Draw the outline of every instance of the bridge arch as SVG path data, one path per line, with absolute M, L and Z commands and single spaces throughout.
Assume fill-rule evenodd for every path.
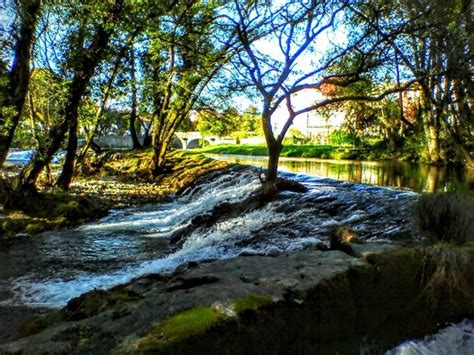
M 207 139 L 199 138 L 192 138 L 194 139 L 190 139 L 187 143 L 187 149 L 194 149 L 210 145 L 210 143 Z
M 179 135 L 174 134 L 171 140 L 170 145 L 172 148 L 181 149 L 186 149 L 187 145 L 187 144 L 186 140 L 183 139 L 178 136 Z

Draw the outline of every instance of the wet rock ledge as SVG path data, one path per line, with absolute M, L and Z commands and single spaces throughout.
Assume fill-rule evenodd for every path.
M 383 244 L 358 244 L 354 257 L 340 251 L 307 250 L 273 257 L 261 256 L 240 257 L 226 260 L 187 264 L 172 274 L 151 274 L 107 291 L 95 290 L 70 301 L 66 307 L 45 317 L 34 319 L 23 326 L 21 339 L 0 346 L 0 353 L 158 353 L 167 354 L 190 353 L 194 354 L 319 353 L 359 353 L 360 349 L 378 352 L 405 338 L 425 334 L 434 330 L 439 323 L 473 315 L 472 292 L 451 292 L 444 294 L 426 293 L 423 249 L 394 247 Z M 470 270 L 465 280 L 467 285 L 474 286 L 474 270 Z

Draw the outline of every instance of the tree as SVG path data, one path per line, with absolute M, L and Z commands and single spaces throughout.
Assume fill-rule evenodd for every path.
M 221 137 L 229 136 L 233 133 L 239 131 L 239 125 L 241 121 L 241 116 L 239 112 L 234 108 L 230 107 L 221 112 L 217 112 L 214 110 L 202 110 L 199 116 L 197 129 L 204 135 L 209 135 L 207 136 L 215 135 Z
M 249 135 L 263 136 L 263 131 L 262 131 L 259 119 L 261 116 L 256 107 L 251 104 L 243 113 L 241 116 L 241 130 L 245 132 Z
M 67 132 L 69 133 L 66 158 L 62 171 L 58 179 L 57 185 L 65 189 L 69 187 L 74 171 L 75 157 L 77 145 L 78 111 L 83 96 L 94 73 L 96 68 L 106 55 L 111 37 L 115 30 L 114 26 L 122 17 L 124 0 L 116 0 L 110 3 L 93 6 L 89 4 L 65 9 L 70 10 L 72 14 L 79 13 L 78 30 L 74 32 L 74 28 L 70 28 L 69 38 L 70 42 L 67 65 L 73 75 L 69 85 L 66 103 L 61 113 L 61 121 L 50 130 L 48 138 L 45 143 L 38 151 L 29 165 L 22 171 L 19 181 L 19 190 L 26 191 L 36 190 L 36 182 L 41 172 L 50 161 L 61 145 Z M 90 18 L 92 9 L 95 17 Z
M 32 69 L 30 77 L 30 81 L 22 117 L 15 133 L 13 144 L 20 147 L 34 147 L 35 149 L 42 144 L 47 135 L 47 131 L 60 121 L 60 111 L 64 103 L 67 90 L 67 83 L 63 81 L 47 69 L 42 68 L 40 69 Z
M 14 136 L 15 131 L 20 121 L 22 114 L 29 83 L 30 72 L 31 50 L 35 40 L 35 32 L 41 10 L 41 0 L 19 0 L 16 7 L 19 21 L 18 26 L 18 30 L 14 32 L 15 41 L 12 66 L 9 72 L 2 75 L 7 77 L 4 84 L 0 84 L 0 148 L 0 167 L 2 166 L 6 158 Z
M 303 2 L 297 6 L 291 3 L 285 3 L 281 5 L 274 5 L 264 2 L 257 2 L 249 3 L 242 1 L 234 1 L 236 17 L 229 20 L 235 25 L 239 40 L 244 50 L 238 53 L 234 66 L 242 76 L 253 84 L 262 101 L 262 112 L 261 121 L 269 153 L 269 159 L 264 181 L 262 195 L 264 199 L 271 199 L 277 192 L 277 174 L 278 162 L 285 135 L 297 114 L 292 107 L 291 98 L 292 94 L 309 87 L 305 82 L 309 79 L 316 76 L 328 68 L 335 59 L 344 53 L 335 54 L 333 58 L 326 60 L 309 72 L 304 73 L 298 70 L 298 62 L 303 55 L 314 51 L 318 46 L 317 40 L 333 28 L 337 19 L 342 13 L 345 6 L 336 1 L 308 2 Z M 287 121 L 280 132 L 274 132 L 272 125 L 272 116 L 279 106 L 286 101 L 289 116 Z M 264 49 L 264 41 L 278 43 L 278 49 L 272 47 L 272 54 L 267 54 Z
M 420 101 L 420 126 L 426 143 L 427 157 L 430 162 L 437 163 L 447 159 L 446 152 L 451 146 L 459 159 L 474 169 L 474 160 L 470 153 L 474 147 L 472 104 L 473 86 L 473 62 L 474 46 L 472 41 L 473 19 L 472 2 L 468 0 L 428 1 L 402 1 L 392 5 L 386 4 L 388 10 L 384 13 L 378 13 L 367 3 L 363 11 L 359 10 L 355 11 L 361 20 L 367 22 L 377 14 L 378 22 L 371 21 L 371 26 L 380 36 L 386 38 L 393 53 L 391 62 L 401 67 L 401 71 L 410 73 L 412 77 L 416 79 Z M 389 35 L 396 23 L 393 17 L 404 18 L 410 25 L 410 29 L 396 36 Z
M 294 107 L 292 103 L 292 95 L 307 90 L 322 89 L 326 85 L 346 87 L 363 79 L 363 74 L 378 67 L 384 60 L 387 43 L 386 37 L 379 36 L 371 24 L 377 18 L 372 18 L 367 23 L 353 21 L 354 10 L 350 2 L 330 1 L 304 1 L 296 5 L 291 2 L 277 5 L 266 2 L 249 2 L 235 0 L 235 17 L 230 16 L 230 22 L 234 24 L 243 49 L 238 55 L 234 66 L 244 79 L 251 83 L 260 96 L 262 104 L 262 124 L 269 153 L 269 160 L 263 183 L 262 196 L 264 200 L 273 198 L 277 192 L 277 172 L 279 156 L 283 146 L 283 140 L 295 117 L 301 114 L 340 102 L 352 100 L 376 101 L 411 85 L 413 81 L 408 82 L 401 86 L 397 85 L 383 92 L 374 92 L 369 95 L 338 95 L 311 103 L 304 107 Z M 338 23 L 345 21 L 347 26 L 353 24 L 345 41 L 328 49 L 325 35 L 336 36 Z M 272 115 L 280 105 L 286 105 L 288 117 L 280 132 L 274 132 L 272 126 Z M 299 62 L 308 54 L 312 55 L 311 65 L 309 69 L 303 69 Z M 265 43 L 278 43 L 272 46 L 271 53 L 265 52 Z M 404 28 L 401 23 L 395 30 L 400 31 Z
M 130 135 L 132 139 L 132 145 L 134 149 L 141 148 L 142 146 L 138 139 L 136 127 L 136 123 L 138 116 L 137 112 L 138 108 L 137 80 L 136 73 L 136 69 L 134 47 L 132 42 L 130 50 L 129 58 L 130 62 L 131 90 L 131 110 L 130 114 L 129 125 Z
M 108 76 L 105 80 L 101 80 L 95 85 L 100 93 L 101 99 L 93 119 L 88 122 L 83 127 L 86 134 L 85 137 L 85 141 L 76 163 L 81 163 L 85 158 L 88 151 L 91 147 L 98 151 L 97 147 L 95 147 L 93 140 L 99 131 L 103 120 L 106 115 L 108 101 L 112 94 L 113 88 L 117 74 L 121 65 L 121 52 L 125 52 L 124 48 L 119 52 L 114 62 L 112 63 L 106 63 L 111 65 L 106 65 L 110 72 Z
M 156 26 L 149 28 L 150 42 L 145 64 L 147 88 L 146 96 L 150 99 L 153 112 L 152 139 L 153 154 L 152 170 L 154 175 L 160 174 L 165 168 L 166 156 L 170 142 L 175 132 L 201 98 L 204 91 L 229 59 L 229 50 L 233 44 L 233 36 L 228 34 L 218 23 L 219 18 L 218 11 L 220 3 L 216 1 L 207 2 L 203 1 L 186 0 L 180 2 L 169 12 L 164 20 L 164 25 L 158 28 Z M 226 37 L 230 39 L 222 41 Z

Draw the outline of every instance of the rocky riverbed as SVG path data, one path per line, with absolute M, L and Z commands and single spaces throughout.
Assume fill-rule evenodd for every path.
M 0 290 L 0 353 L 243 353 L 378 353 L 400 341 L 433 332 L 441 323 L 472 316 L 473 271 L 463 266 L 456 283 L 439 277 L 454 265 L 433 262 L 439 259 L 461 260 L 464 266 L 473 259 L 470 246 L 421 247 L 413 216 L 414 193 L 298 175 L 282 175 L 304 185 L 304 193 L 284 192 L 274 201 L 258 206 L 253 198 L 260 187 L 256 169 L 236 166 L 209 174 L 204 172 L 223 169 L 221 164 L 210 161 L 204 163 L 193 161 L 159 180 L 172 191 L 180 193 L 175 198 L 142 207 L 118 210 L 102 220 L 66 231 L 41 234 L 32 239 L 21 239 L 2 250 Z M 147 183 L 142 159 L 132 158 L 127 165 L 111 159 L 107 163 L 109 181 L 120 183 Z M 122 171 L 114 176 L 115 163 Z M 27 319 L 30 311 L 39 317 Z M 121 196 L 116 201 L 131 202 Z M 157 194 L 151 194 L 150 198 L 161 199 Z M 29 254 L 36 255 L 25 264 Z
M 14 353 L 199 353 L 244 354 L 255 353 L 377 353 L 408 337 L 418 336 L 434 330 L 440 322 L 453 321 L 472 314 L 472 309 L 467 305 L 465 296 L 455 295 L 450 299 L 443 299 L 434 307 L 423 294 L 423 285 L 419 282 L 423 268 L 423 249 L 407 249 L 381 243 L 354 245 L 354 257 L 340 251 L 306 250 L 272 257 L 266 256 L 239 257 L 227 260 L 188 263 L 172 273 L 153 274 L 138 278 L 127 284 L 110 289 L 93 291 L 72 300 L 62 309 L 24 324 L 22 330 L 24 338 L 0 347 L 0 351 L 5 354 Z M 468 282 L 474 282 L 474 272 L 470 272 Z
M 46 231 L 66 228 L 103 217 L 113 208 L 123 208 L 157 202 L 184 188 L 200 177 L 210 172 L 226 168 L 231 164 L 199 156 L 188 156 L 180 152 L 169 153 L 169 165 L 168 172 L 155 178 L 149 171 L 148 165 L 151 160 L 151 150 L 135 152 L 109 152 L 100 157 L 92 158 L 84 163 L 67 193 L 54 190 L 46 181 L 44 176 L 40 182 L 38 193 L 29 196 L 15 195 L 9 198 L 8 209 L 0 203 L 0 249 L 2 240 L 12 240 L 26 237 Z M 5 196 L 11 188 L 9 185 L 21 170 L 21 166 L 9 165 L 0 172 L 0 200 L 5 201 Z M 58 174 L 57 167 L 53 166 L 53 176 Z

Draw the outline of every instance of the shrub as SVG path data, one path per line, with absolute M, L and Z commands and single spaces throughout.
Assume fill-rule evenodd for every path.
M 473 258 L 473 249 L 444 243 L 439 243 L 423 249 L 423 268 L 421 277 L 421 281 L 423 288 L 421 295 L 435 308 L 441 300 L 447 300 L 452 301 L 460 298 L 469 302 L 469 307 L 473 306 L 472 300 L 473 290 L 471 286 L 472 278 L 471 266 Z
M 463 244 L 474 240 L 474 199 L 472 195 L 462 195 L 459 193 L 450 192 L 446 193 L 438 193 L 421 195 L 417 205 L 417 219 L 420 230 L 427 239 L 432 242 L 445 242 L 457 244 Z
M 330 137 L 330 141 L 332 144 L 341 146 L 342 145 L 356 145 L 360 143 L 360 140 L 351 132 L 346 130 L 340 129 L 339 130 L 335 130 L 331 133 Z

